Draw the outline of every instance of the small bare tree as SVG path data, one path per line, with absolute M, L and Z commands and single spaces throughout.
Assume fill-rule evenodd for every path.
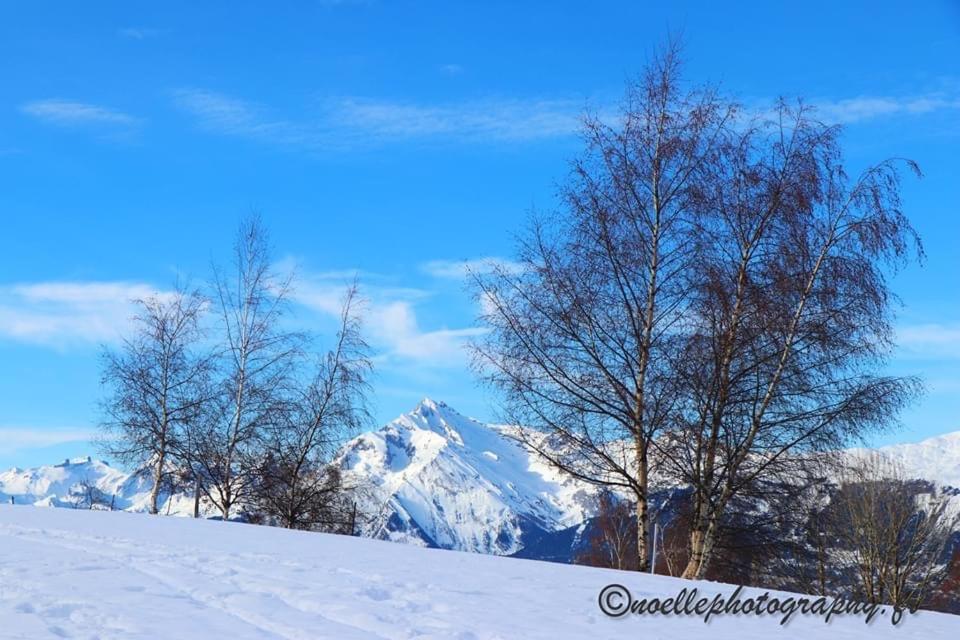
M 608 491 L 604 491 L 600 494 L 597 514 L 591 522 L 592 529 L 585 549 L 574 560 L 579 564 L 624 570 L 636 570 L 638 556 L 636 548 L 637 541 L 635 507 Z
M 353 503 L 347 496 L 349 488 L 344 485 L 340 471 L 331 465 L 331 458 L 342 443 L 361 429 L 370 419 L 367 402 L 371 364 L 368 347 L 362 336 L 357 287 L 355 282 L 346 292 L 340 316 L 340 325 L 333 348 L 319 360 L 313 379 L 289 400 L 283 421 L 273 426 L 266 437 L 266 455 L 260 466 L 254 503 L 266 516 L 289 528 L 308 529 L 346 530 L 352 515 Z
M 832 534 L 839 543 L 840 557 L 849 561 L 840 567 L 851 578 L 854 595 L 872 603 L 889 603 L 900 607 L 916 609 L 928 602 L 948 571 L 947 544 L 960 529 L 960 515 L 949 507 L 949 496 L 926 482 L 908 480 L 901 465 L 879 453 L 858 456 L 847 469 L 830 507 Z
M 174 462 L 186 432 L 197 427 L 206 402 L 211 360 L 198 349 L 203 336 L 200 322 L 207 302 L 199 293 L 178 288 L 173 293 L 154 296 L 137 302 L 140 310 L 134 319 L 133 333 L 125 339 L 120 350 L 106 349 L 103 354 L 102 381 L 112 392 L 102 405 L 104 413 L 102 447 L 108 455 L 135 468 L 149 468 L 153 483 L 149 505 L 150 513 L 157 514 L 159 494 L 174 466 Z
M 216 402 L 212 404 L 204 425 L 190 431 L 186 451 L 200 491 L 219 509 L 224 520 L 229 519 L 233 506 L 251 496 L 262 454 L 264 436 L 269 429 L 281 423 L 293 373 L 300 358 L 301 335 L 284 329 L 281 322 L 289 303 L 291 277 L 280 278 L 272 270 L 270 249 L 266 230 L 257 216 L 242 221 L 235 240 L 232 270 L 229 274 L 215 268 L 213 287 L 213 300 L 219 322 L 218 380 L 215 391 Z
M 85 477 L 69 490 L 70 495 L 73 499 L 73 508 L 77 509 L 98 510 L 111 510 L 112 498 L 99 489 L 96 485 L 89 477 Z

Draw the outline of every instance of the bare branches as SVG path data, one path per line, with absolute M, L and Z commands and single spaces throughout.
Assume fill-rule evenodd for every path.
M 684 407 L 683 428 L 674 433 L 668 458 L 677 474 L 695 487 L 695 515 L 688 577 L 703 576 L 724 511 L 734 495 L 758 479 L 783 473 L 807 452 L 838 447 L 889 421 L 916 388 L 913 381 L 885 377 L 876 373 L 890 346 L 889 294 L 881 267 L 906 259 L 908 246 L 919 248 L 914 231 L 899 209 L 897 166 L 888 162 L 872 167 L 851 185 L 844 172 L 836 130 L 811 120 L 805 107 L 792 108 L 781 102 L 773 119 L 748 128 L 715 166 L 714 185 L 703 200 L 700 233 L 708 240 L 698 245 L 698 262 L 705 273 L 692 287 L 691 330 L 684 377 L 690 396 Z
M 261 441 L 267 430 L 282 424 L 286 400 L 301 353 L 302 334 L 283 329 L 282 320 L 288 308 L 291 285 L 290 278 L 281 278 L 272 272 L 270 249 L 266 231 L 258 217 L 250 217 L 241 224 L 235 240 L 232 269 L 228 274 L 216 268 L 213 285 L 215 307 L 219 322 L 218 378 L 213 402 L 209 403 L 204 426 L 191 432 L 187 448 L 191 466 L 204 495 L 220 509 L 223 519 L 228 519 L 234 505 L 248 498 L 253 489 Z
M 666 474 L 693 488 L 687 577 L 703 577 L 729 510 L 741 496 L 756 495 L 803 471 L 814 452 L 837 448 L 889 423 L 917 390 L 916 381 L 885 376 L 880 370 L 891 347 L 890 294 L 885 275 L 923 251 L 902 209 L 899 194 L 900 168 L 916 169 L 911 162 L 884 161 L 851 180 L 845 171 L 837 129 L 817 122 L 808 106 L 780 101 L 767 117 L 748 117 L 710 86 L 687 91 L 679 81 L 679 50 L 671 43 L 628 88 L 619 124 L 588 117 L 584 125 L 585 150 L 562 189 L 563 211 L 535 221 L 519 245 L 520 272 L 503 270 L 473 278 L 491 333 L 475 349 L 477 368 L 504 395 L 511 421 L 532 427 L 517 431 L 524 443 L 566 473 L 593 483 L 626 489 L 637 502 L 640 567 L 645 567 L 646 499 L 651 472 Z
M 355 282 L 345 293 L 335 343 L 329 352 L 318 359 L 313 377 L 305 387 L 296 391 L 288 401 L 283 422 L 273 427 L 266 436 L 266 454 L 258 473 L 255 502 L 266 515 L 288 528 L 342 530 L 347 520 L 348 511 L 355 508 L 353 502 L 345 498 L 350 488 L 344 486 L 338 470 L 330 465 L 331 458 L 347 438 L 357 434 L 370 419 L 367 401 L 371 364 L 368 346 L 362 336 L 357 286 Z
M 137 301 L 140 311 L 134 319 L 134 333 L 126 339 L 119 351 L 105 350 L 103 356 L 103 384 L 110 387 L 112 394 L 103 404 L 105 419 L 102 426 L 106 436 L 102 443 L 107 454 L 135 468 L 150 467 L 153 483 L 150 502 L 150 513 L 157 513 L 159 492 L 168 479 L 190 430 L 198 426 L 208 399 L 208 384 L 212 369 L 211 359 L 200 351 L 199 344 L 203 337 L 201 318 L 207 303 L 198 292 L 178 288 L 171 295 Z
M 889 603 L 899 607 L 915 609 L 926 603 L 943 577 L 947 568 L 945 553 L 951 537 L 960 525 L 960 515 L 949 510 L 948 497 L 935 488 L 918 481 L 910 482 L 899 465 L 879 454 L 858 456 L 847 468 L 829 510 L 828 530 L 839 546 L 841 579 L 849 583 L 854 595 L 872 603 Z
M 657 58 L 644 77 L 628 89 L 618 127 L 590 117 L 584 122 L 585 154 L 574 163 L 570 179 L 560 192 L 566 205 L 563 213 L 535 222 L 520 247 L 521 273 L 499 271 L 473 279 L 486 311 L 483 319 L 492 329 L 490 339 L 475 346 L 478 368 L 506 397 L 511 420 L 532 427 L 518 432 L 521 439 L 554 465 L 585 481 L 628 489 L 637 503 L 639 568 L 647 565 L 647 500 L 652 442 L 672 423 L 677 395 L 672 367 L 681 352 L 677 332 L 686 310 L 689 272 L 693 269 L 695 217 L 700 177 L 729 136 L 727 129 L 737 107 L 720 102 L 711 90 L 684 91 L 680 85 L 678 52 L 672 47 Z
M 122 463 L 148 468 L 152 477 L 151 511 L 156 513 L 158 495 L 172 486 L 191 484 L 195 494 L 195 516 L 199 516 L 201 497 L 227 520 L 242 506 L 245 518 L 262 517 L 289 527 L 312 528 L 321 524 L 344 531 L 346 519 L 357 520 L 348 490 L 330 461 L 336 449 L 365 425 L 370 417 L 367 402 L 372 365 L 362 333 L 360 298 L 356 281 L 347 287 L 337 333 L 330 350 L 310 366 L 305 349 L 308 343 L 306 334 L 288 329 L 292 275 L 281 277 L 274 272 L 266 230 L 257 216 L 242 221 L 235 240 L 231 270 L 214 268 L 210 303 L 197 292 L 178 291 L 139 302 L 142 311 L 135 320 L 135 330 L 119 352 L 104 352 L 104 380 L 114 392 L 105 404 L 105 449 Z

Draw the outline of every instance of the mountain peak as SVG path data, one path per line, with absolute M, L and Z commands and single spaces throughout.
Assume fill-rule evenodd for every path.
M 416 412 L 425 409 L 432 411 L 449 410 L 453 411 L 451 407 L 442 401 L 436 401 L 428 397 L 424 397 L 418 404 L 414 411 Z

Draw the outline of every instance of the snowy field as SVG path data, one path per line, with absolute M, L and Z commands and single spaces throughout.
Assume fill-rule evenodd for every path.
M 626 585 L 635 597 L 670 596 L 694 584 L 675 579 L 450 551 L 432 550 L 372 540 L 296 532 L 237 524 L 116 512 L 100 512 L 7 505 L 0 507 L 0 638 L 37 640 L 45 638 L 295 639 L 485 639 L 590 638 L 758 639 L 779 638 L 960 638 L 960 617 L 931 613 L 907 614 L 897 628 L 890 625 L 889 613 L 866 625 L 861 618 L 838 618 L 825 625 L 821 617 L 797 615 L 783 628 L 778 617 L 716 617 L 706 624 L 699 618 L 629 616 L 609 619 L 598 608 L 598 592 L 610 582 Z M 698 583 L 704 595 L 732 591 L 732 586 Z

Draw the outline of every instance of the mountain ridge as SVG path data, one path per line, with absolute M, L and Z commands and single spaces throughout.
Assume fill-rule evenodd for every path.
M 334 460 L 349 483 L 362 487 L 357 496 L 362 511 L 374 516 L 360 527 L 362 536 L 418 545 L 501 555 L 562 558 L 577 542 L 594 513 L 599 488 L 565 476 L 510 437 L 511 426 L 484 423 L 461 414 L 446 403 L 425 398 L 413 409 L 374 431 L 359 434 L 344 445 Z M 128 474 L 94 458 L 76 458 L 59 464 L 0 472 L 0 501 L 54 507 L 111 508 L 146 512 L 151 481 L 143 474 Z M 898 459 L 910 476 L 960 488 L 960 430 L 914 443 L 883 446 L 879 450 Z M 160 513 L 189 517 L 193 512 L 193 495 L 162 495 Z M 215 516 L 214 508 L 201 509 L 204 516 Z M 547 545 L 564 546 L 547 552 L 539 548 Z

